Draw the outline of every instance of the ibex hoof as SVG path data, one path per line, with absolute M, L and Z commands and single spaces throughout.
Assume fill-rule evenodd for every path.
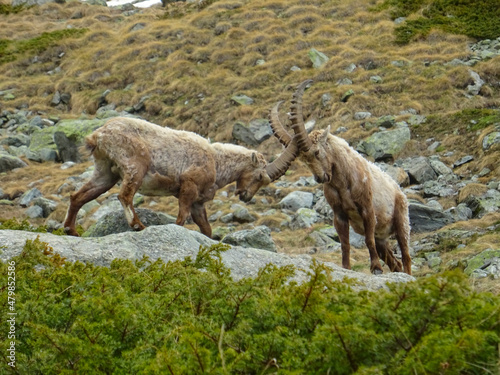
M 76 236 L 76 237 L 80 237 L 79 233 L 74 229 L 70 227 L 65 227 L 64 230 L 67 235 Z
M 380 269 L 377 268 L 372 270 L 372 274 L 377 275 L 379 275 L 383 274 L 383 271 Z

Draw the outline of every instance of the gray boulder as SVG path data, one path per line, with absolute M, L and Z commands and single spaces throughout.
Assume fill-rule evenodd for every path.
M 409 214 L 411 229 L 415 233 L 434 231 L 454 222 L 454 218 L 450 213 L 446 212 L 439 208 L 432 207 L 410 200 L 409 205 Z
M 36 233 L 20 231 L 0 230 L 0 243 L 5 246 L 0 255 L 0 260 L 6 262 L 11 258 L 20 254 L 27 240 L 35 240 L 38 236 L 40 241 L 47 243 L 57 253 L 68 261 L 79 261 L 108 267 L 115 258 L 137 260 L 147 256 L 153 261 L 161 258 L 164 262 L 182 260 L 188 256 L 194 259 L 199 250 L 200 246 L 208 246 L 218 243 L 197 232 L 179 226 L 170 224 L 162 226 L 151 226 L 140 232 L 127 232 L 96 238 L 80 238 L 68 236 L 58 236 L 47 233 Z M 260 269 L 268 264 L 272 264 L 278 267 L 289 265 L 294 266 L 297 271 L 294 280 L 300 283 L 308 279 L 306 273 L 312 263 L 312 258 L 306 255 L 294 256 L 257 249 L 234 246 L 221 254 L 223 263 L 231 270 L 233 278 L 237 280 L 247 277 L 256 277 Z M 387 283 L 415 281 L 415 278 L 403 273 L 389 273 L 376 276 L 343 269 L 336 264 L 325 262 L 324 264 L 331 269 L 331 276 L 333 280 L 342 280 L 346 277 L 353 279 L 361 284 L 356 289 L 363 289 L 376 290 L 387 287 Z
M 464 202 L 472 211 L 474 218 L 480 218 L 487 214 L 500 211 L 500 191 L 492 189 L 489 189 L 487 192 L 480 196 L 471 195 L 466 198 Z
M 309 50 L 308 55 L 308 56 L 312 63 L 314 68 L 320 68 L 326 64 L 329 60 L 329 58 L 323 53 L 319 51 L 314 48 L 313 48 Z
M 57 153 L 54 149 L 46 148 L 42 148 L 36 151 L 33 151 L 28 148 L 27 152 L 26 153 L 26 157 L 30 160 L 38 162 L 52 161 L 53 162 L 57 160 Z
M 28 146 L 23 145 L 18 147 L 13 146 L 9 146 L 7 150 L 7 151 L 10 155 L 20 158 L 18 157 L 26 156 L 29 152 Z
M 17 157 L 1 152 L 0 153 L 0 173 L 8 172 L 9 171 L 18 168 L 22 168 L 27 166 L 27 164 Z
M 400 167 L 395 166 L 384 163 L 375 163 L 380 169 L 386 173 L 399 185 L 405 187 L 403 186 L 408 186 L 410 183 L 410 179 L 408 175 L 404 169 Z
M 493 147 L 499 144 L 500 144 L 500 131 L 495 131 L 486 135 L 483 139 L 482 144 L 483 150 L 487 151 L 488 150 Z
M 292 184 L 293 187 L 300 187 L 317 186 L 318 184 L 314 179 L 314 177 L 312 176 L 307 177 L 301 176 L 297 181 Z
M 290 224 L 290 228 L 293 230 L 298 229 L 311 228 L 313 224 L 317 223 L 322 218 L 315 210 L 307 208 L 299 208 L 296 212 Z
M 337 242 L 332 238 L 326 234 L 321 231 L 314 231 L 307 237 L 313 241 L 316 248 L 316 252 L 325 253 L 336 251 L 340 250 L 340 243 Z
M 259 226 L 254 229 L 237 231 L 227 234 L 222 240 L 222 242 L 227 244 L 240 246 L 246 248 L 253 248 L 266 250 L 274 252 L 277 252 L 277 248 L 271 236 L 271 231 L 268 227 L 264 226 Z
M 240 95 L 235 95 L 231 97 L 231 101 L 236 104 L 241 105 L 250 105 L 254 103 L 254 100 L 248 96 L 239 94 Z
M 342 94 L 341 98 L 341 102 L 345 102 L 344 103 L 348 101 L 350 97 L 354 96 L 355 94 L 354 90 L 352 89 L 350 89 L 348 90 Z
M 460 204 L 447 210 L 453 217 L 455 222 L 462 221 L 466 221 L 472 218 L 473 216 L 472 210 L 464 203 L 460 203 Z
M 41 217 L 47 218 L 52 212 L 56 210 L 57 206 L 57 202 L 54 201 L 43 197 L 38 197 L 33 200 L 33 204 L 36 206 L 41 208 L 43 216 Z
M 283 198 L 279 203 L 280 208 L 289 210 L 294 212 L 301 208 L 312 208 L 314 196 L 312 193 L 300 191 L 293 191 Z
M 358 147 L 358 151 L 372 157 L 376 160 L 383 160 L 390 159 L 404 148 L 406 143 L 410 140 L 410 131 L 408 127 L 402 127 L 392 130 L 377 132 L 360 143 Z
M 26 216 L 32 219 L 41 218 L 43 217 L 43 210 L 41 207 L 37 206 L 30 206 L 25 212 L 25 216 Z
M 353 84 L 352 80 L 348 78 L 343 78 L 339 80 L 336 83 L 338 86 L 351 85 Z
M 37 6 L 42 5 L 46 3 L 55 2 L 61 2 L 61 0 L 16 0 L 12 0 L 12 5 L 13 7 L 21 5 L 23 5 L 27 7 L 32 6 Z
M 413 126 L 419 125 L 426 122 L 427 120 L 426 116 L 414 114 L 408 119 L 408 123 Z
M 251 121 L 250 121 L 249 125 L 245 125 L 244 123 L 240 122 L 235 123 L 233 127 L 232 136 L 236 139 L 245 143 L 252 146 L 256 146 L 271 137 L 273 133 L 268 120 L 266 119 L 256 119 Z
M 375 126 L 379 128 L 383 127 L 384 128 L 391 128 L 395 126 L 396 125 L 396 121 L 394 116 L 390 115 L 386 115 L 388 116 L 383 116 L 378 118 L 375 123 Z
M 322 107 L 326 108 L 331 105 L 332 99 L 333 99 L 331 95 L 332 94 L 326 93 L 322 95 L 321 99 Z
M 134 231 L 129 225 L 125 217 L 124 211 L 121 208 L 120 210 L 109 213 L 102 217 L 83 234 L 84 237 L 101 237 L 113 234 Z M 175 223 L 176 218 L 172 216 L 163 213 L 141 208 L 134 209 L 135 210 L 141 221 L 145 226 L 166 225 Z
M 474 160 L 474 157 L 470 155 L 467 155 L 454 162 L 453 167 L 455 168 L 461 166 L 470 162 Z
M 76 145 L 81 145 L 85 137 L 104 124 L 108 120 L 104 118 L 102 119 L 94 119 L 64 120 L 60 121 L 56 125 L 35 130 L 32 135 L 29 150 L 35 153 L 43 149 L 50 149 L 56 151 L 57 147 L 54 138 L 55 132 L 61 132 Z
M 428 160 L 432 168 L 436 173 L 439 177 L 440 176 L 454 175 L 453 170 L 441 161 L 440 161 L 438 156 L 430 156 Z
M 64 163 L 67 162 L 78 162 L 80 158 L 79 155 L 78 148 L 74 141 L 69 139 L 64 132 L 60 131 L 56 131 L 54 134 L 54 141 L 56 145 L 58 154 L 60 161 Z
M 449 197 L 457 194 L 457 187 L 452 183 L 451 183 L 445 179 L 438 178 L 437 180 L 430 180 L 423 183 L 423 187 L 424 197 Z
M 326 199 L 322 194 L 314 205 L 314 210 L 324 217 L 325 218 L 333 219 L 333 211 L 331 207 L 326 200 Z
M 470 85 L 468 85 L 467 90 L 467 94 L 473 96 L 478 95 L 481 89 L 484 84 L 484 80 L 482 80 L 478 73 L 475 72 L 469 69 L 469 73 L 474 82 L 474 84 Z
M 332 250 L 336 250 L 340 248 L 340 238 L 334 226 L 330 226 L 319 229 L 317 232 L 322 235 L 326 235 L 334 241 L 334 244 L 330 245 Z M 349 231 L 349 242 L 351 246 L 357 249 L 362 249 L 366 247 L 365 238 L 364 236 L 357 233 L 350 226 Z
M 249 212 L 249 210 L 245 207 L 238 204 L 234 204 L 232 207 L 233 211 L 233 215 L 232 220 L 241 223 L 250 223 L 256 221 L 256 217 Z
M 118 194 L 113 194 L 108 197 L 102 203 L 96 211 L 91 216 L 92 220 L 97 221 L 108 214 L 118 211 L 123 210 L 123 208 L 118 198 Z M 144 197 L 137 192 L 133 199 L 134 207 L 137 207 L 144 202 Z M 91 205 L 96 206 L 92 201 L 85 204 L 90 206 Z M 93 208 L 89 207 L 89 211 Z
M 428 158 L 421 156 L 423 157 L 411 158 L 397 161 L 396 164 L 400 166 L 405 169 L 408 174 L 410 178 L 410 182 L 413 183 L 422 184 L 427 181 L 434 180 L 438 177 L 437 173 L 435 171 L 432 167 L 430 163 Z
M 42 196 L 42 195 L 41 191 L 37 188 L 33 188 L 23 193 L 20 198 L 19 203 L 20 206 L 25 207 L 29 206 L 33 201 L 35 199 Z
M 496 279 L 500 278 L 500 249 L 487 249 L 478 254 L 467 261 L 467 266 L 464 271 L 468 275 L 478 278 L 488 277 L 489 276 Z
M 364 120 L 369 118 L 373 115 L 369 112 L 356 112 L 354 115 L 354 119 L 357 120 Z
M 30 142 L 30 138 L 28 135 L 22 134 L 19 134 L 15 135 L 10 135 L 0 141 L 0 145 L 12 146 L 17 147 L 24 146 L 28 146 Z

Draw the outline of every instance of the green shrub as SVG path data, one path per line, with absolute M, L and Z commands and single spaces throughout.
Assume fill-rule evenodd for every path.
M 500 113 L 498 110 L 488 109 L 466 109 L 450 114 L 433 114 L 428 116 L 426 123 L 419 125 L 422 129 L 432 130 L 436 134 L 448 133 L 458 130 L 462 133 L 471 132 L 476 132 L 496 123 L 500 122 Z
M 400 17 L 407 17 L 420 11 L 422 16 L 416 19 L 408 20 L 396 28 L 396 43 L 401 44 L 406 44 L 418 37 L 425 37 L 434 27 L 450 33 L 466 35 L 478 39 L 497 38 L 500 34 L 500 7 L 497 1 L 485 0 L 387 0 L 376 9 L 391 9 L 391 17 L 394 19 Z
M 16 218 L 11 218 L 13 219 L 9 219 L 2 221 L 0 218 L 0 230 L 4 229 L 11 230 L 19 230 L 40 233 L 48 233 L 48 227 L 43 225 L 42 226 L 36 227 L 33 226 L 25 219 L 22 221 L 17 220 Z M 52 234 L 59 235 L 65 235 L 64 229 L 60 228 L 51 232 Z M 81 234 L 83 233 L 83 229 L 80 225 L 76 230 Z
M 221 253 L 228 248 L 221 244 L 201 249 L 196 258 L 166 263 L 145 258 L 139 261 L 114 260 L 109 268 L 75 262 L 66 262 L 43 242 L 28 241 L 22 253 L 13 259 L 16 269 L 16 374 L 45 374 L 264 374 L 269 373 L 292 374 L 477 374 L 494 373 L 498 370 L 500 334 L 500 297 L 488 294 L 471 292 L 463 273 L 449 272 L 404 284 L 391 285 L 390 289 L 373 292 L 352 290 L 353 283 L 333 281 L 324 265 L 313 264 L 304 283 L 287 282 L 295 269 L 269 265 L 260 270 L 257 277 L 234 281 L 221 259 Z M 2 302 L 6 300 L 7 264 L 0 263 L 2 278 Z M 5 326 L 0 332 L 0 350 L 5 354 L 9 344 Z M 6 316 L 8 305 L 4 302 L 0 308 L 1 316 Z
M 0 14 L 2 14 L 6 15 L 19 13 L 23 10 L 26 9 L 24 5 L 11 6 L 13 5 L 11 4 L 4 4 L 2 1 L 0 4 Z
M 38 54 L 58 44 L 58 42 L 64 39 L 72 37 L 77 37 L 81 36 L 87 32 L 87 29 L 66 29 L 62 30 L 58 30 L 50 32 L 43 32 L 40 36 L 26 40 L 12 40 L 0 39 L 0 63 L 15 61 L 18 57 L 27 53 L 32 54 Z

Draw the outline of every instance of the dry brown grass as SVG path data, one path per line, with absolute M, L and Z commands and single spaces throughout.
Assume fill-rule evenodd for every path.
M 459 229 L 469 231 L 473 231 L 479 229 L 483 230 L 495 224 L 500 222 L 500 213 L 489 213 L 479 219 L 472 219 L 467 221 L 463 221 L 449 225 L 447 228 L 454 229 Z
M 488 189 L 488 187 L 482 184 L 476 183 L 471 183 L 469 184 L 468 184 L 463 188 L 459 191 L 458 199 L 458 203 L 462 203 L 463 202 L 470 196 L 480 196 L 484 194 Z
M 23 168 L 19 168 L 0 176 L 0 183 L 3 189 L 7 194 L 16 191 L 20 191 L 24 192 L 36 186 L 45 196 L 56 194 L 57 190 L 64 182 L 68 177 L 78 175 L 84 172 L 91 163 L 84 163 L 78 164 L 71 168 L 64 170 L 60 169 L 60 164 L 47 162 L 41 164 L 24 159 L 28 166 Z M 39 176 L 39 179 L 35 179 L 34 176 Z
M 348 107 L 351 112 L 367 110 L 378 116 L 413 107 L 425 114 L 461 106 L 456 104 L 470 78 L 466 68 L 424 67 L 422 62 L 429 59 L 442 62 L 451 60 L 463 52 L 467 39 L 436 32 L 426 40 L 396 49 L 392 43 L 394 25 L 386 13 L 366 12 L 373 2 L 366 0 L 326 3 L 319 1 L 296 1 L 254 2 L 220 1 L 199 12 L 193 12 L 180 19 L 159 19 L 162 9 L 147 9 L 132 17 L 122 17 L 119 10 L 71 4 L 44 6 L 15 18 L 11 30 L 18 30 L 35 17 L 44 13 L 46 22 L 39 22 L 26 34 L 4 31 L 6 37 L 36 36 L 42 32 L 64 27 L 65 20 L 78 11 L 84 16 L 70 21 L 77 27 L 89 27 L 90 31 L 82 38 L 65 42 L 58 48 L 66 53 L 59 63 L 64 73 L 42 81 L 34 88 L 22 82 L 26 67 L 18 63 L 0 66 L 0 78 L 10 75 L 11 79 L 3 79 L 1 88 L 18 87 L 18 98 L 7 105 L 19 106 L 27 102 L 22 95 L 29 96 L 29 105 L 41 110 L 55 111 L 47 106 L 48 99 L 39 104 L 36 98 L 66 88 L 74 97 L 71 110 L 77 116 L 82 110 L 93 114 L 96 109 L 96 96 L 107 89 L 122 90 L 132 83 L 131 91 L 124 95 L 117 94 L 119 110 L 136 103 L 130 102 L 147 93 L 161 95 L 147 113 L 150 120 L 158 122 L 171 121 L 160 117 L 166 113 L 178 113 L 186 117 L 185 109 L 159 108 L 162 102 L 174 107 L 182 103 L 172 103 L 165 97 L 174 90 L 174 82 L 181 79 L 189 87 L 202 80 L 207 82 L 208 90 L 220 97 L 230 96 L 235 91 L 244 91 L 248 96 L 261 95 L 253 113 L 263 113 L 286 84 L 297 84 L 301 79 L 313 77 L 326 85 L 311 88 L 311 96 L 319 91 L 331 93 L 335 99 L 330 110 L 315 111 L 327 120 L 320 119 L 321 127 L 329 122 L 343 122 L 347 128 L 357 126 L 344 113 L 339 117 L 339 107 Z M 239 115 L 237 107 L 219 105 L 220 112 L 214 111 L 207 123 L 218 124 L 216 136 L 214 127 L 206 130 L 215 138 L 221 132 L 231 134 L 221 127 L 231 127 L 231 121 Z M 313 70 L 306 53 L 313 46 L 332 58 L 322 70 Z M 348 103 L 337 103 L 345 88 L 334 86 L 338 79 L 349 76 L 353 81 L 356 94 Z M 479 106 L 491 105 L 497 99 L 496 90 L 490 87 L 474 105 Z M 482 68 L 491 81 L 498 80 L 498 66 L 491 63 Z M 32 79 L 45 75 L 50 66 L 30 67 Z M 383 83 L 376 85 L 369 83 L 369 77 L 375 74 L 382 75 Z M 358 64 L 358 70 L 349 74 L 342 70 L 350 63 Z M 391 60 L 407 61 L 405 68 L 396 68 L 390 65 Z M 191 109 L 189 115 L 201 117 L 203 107 Z M 137 22 L 145 22 L 144 30 L 130 31 Z M 302 67 L 302 72 L 290 72 L 292 65 Z M 258 58 L 267 61 L 263 66 L 254 66 Z M 377 68 L 369 71 L 363 68 L 373 62 Z M 194 94 L 192 90 L 185 90 L 186 94 Z M 311 104 L 317 106 L 317 100 Z

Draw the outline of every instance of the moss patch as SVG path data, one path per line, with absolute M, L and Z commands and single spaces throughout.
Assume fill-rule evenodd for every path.
M 468 264 L 464 272 L 468 275 L 472 274 L 473 271 L 482 267 L 486 264 L 487 264 L 488 260 L 492 258 L 496 258 L 500 257 L 500 250 L 496 250 L 490 249 L 491 250 L 486 250 L 479 254 L 474 257 L 468 261 Z
M 495 38 L 500 34 L 500 8 L 496 1 L 482 0 L 437 0 L 433 1 L 425 0 L 386 0 L 378 9 L 391 9 L 391 15 L 393 19 L 400 17 L 407 17 L 417 13 L 422 15 L 418 18 L 408 20 L 396 29 L 396 44 L 406 44 L 420 37 L 425 37 L 434 27 L 453 34 L 461 34 L 480 39 Z
M 54 133 L 61 130 L 69 139 L 78 144 L 81 143 L 84 137 L 90 134 L 95 130 L 103 125 L 108 119 L 95 119 L 93 120 L 63 120 L 55 126 L 42 129 L 33 133 L 29 149 L 34 152 L 38 151 L 45 148 L 56 149 L 56 146 L 53 139 Z
M 31 54 L 33 53 L 38 54 L 58 44 L 59 41 L 68 38 L 81 36 L 87 32 L 87 29 L 66 29 L 62 30 L 58 30 L 50 32 L 45 32 L 37 37 L 25 40 L 12 40 L 0 39 L 0 64 L 13 61 L 27 53 Z

